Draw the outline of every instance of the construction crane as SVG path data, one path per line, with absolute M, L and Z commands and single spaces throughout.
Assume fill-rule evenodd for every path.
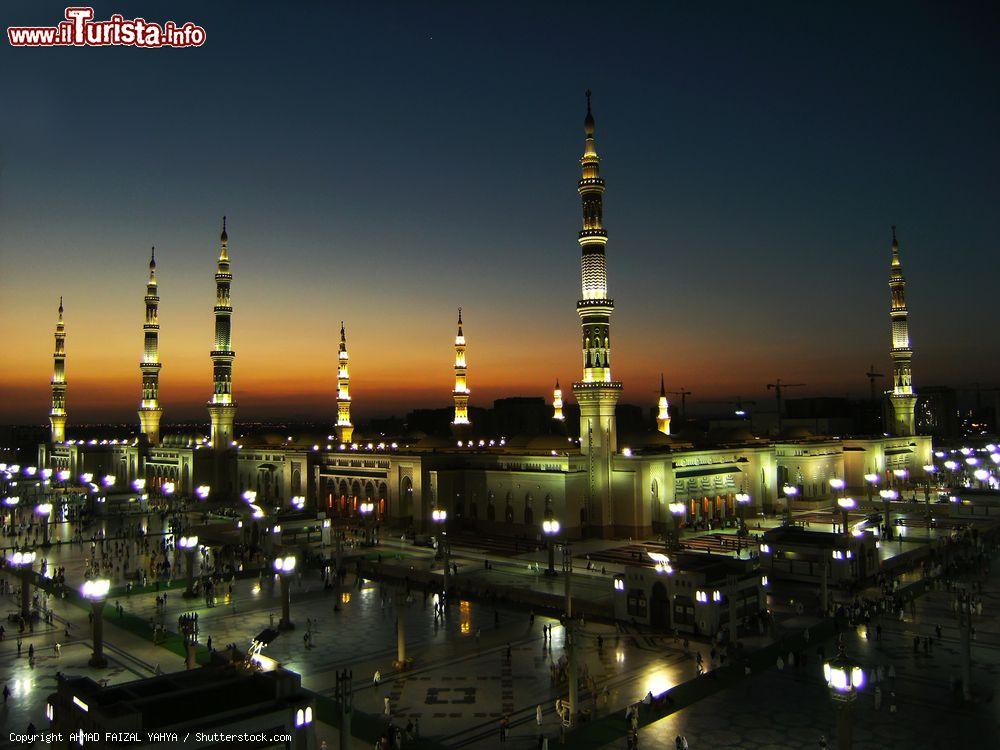
M 679 396 L 681 397 L 681 418 L 682 422 L 686 422 L 686 397 L 693 394 L 682 387 L 678 392 L 667 392 L 668 395 Z
M 806 384 L 800 383 L 783 383 L 781 379 L 777 378 L 775 382 L 767 384 L 767 390 L 774 390 L 776 399 L 777 409 L 777 420 L 778 432 L 781 433 L 781 417 L 782 419 L 781 406 L 782 390 L 787 388 L 802 387 Z
M 868 378 L 870 382 L 870 392 L 872 402 L 876 401 L 876 389 L 875 382 L 876 378 L 881 378 L 885 377 L 882 373 L 877 373 L 874 369 L 873 363 L 865 374 Z

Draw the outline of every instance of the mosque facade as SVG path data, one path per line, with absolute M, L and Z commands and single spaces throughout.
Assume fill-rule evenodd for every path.
M 61 299 L 55 333 L 50 440 L 39 446 L 39 466 L 52 470 L 52 481 L 89 485 L 94 493 L 169 494 L 242 508 L 254 503 L 264 514 L 297 512 L 312 517 L 354 517 L 360 503 L 373 503 L 375 518 L 389 525 L 427 529 L 433 508 L 447 509 L 450 526 L 486 534 L 537 537 L 543 518 L 558 518 L 567 537 L 640 537 L 663 532 L 671 522 L 669 506 L 683 504 L 683 521 L 732 518 L 738 513 L 736 494 L 750 496 L 746 514 L 780 510 L 791 486 L 801 501 L 830 499 L 829 479 L 842 477 L 851 493 L 864 493 L 874 474 L 884 486 L 896 482 L 902 470 L 915 481 L 932 461 L 931 438 L 914 434 L 914 395 L 904 279 L 894 227 L 892 238 L 889 283 L 893 374 L 891 435 L 849 437 L 812 435 L 794 428 L 769 438 L 735 428 L 707 443 L 671 433 L 670 407 L 662 383 L 655 429 L 638 434 L 620 434 L 614 413 L 623 385 L 612 377 L 611 325 L 615 302 L 608 294 L 608 238 L 603 215 L 604 184 L 596 142 L 596 126 L 588 92 L 578 193 L 583 207 L 580 244 L 581 295 L 576 305 L 581 327 L 581 374 L 571 387 L 580 411 L 579 439 L 566 435 L 562 393 L 557 380 L 553 398 L 553 433 L 526 437 L 480 437 L 470 415 L 471 381 L 463 316 L 459 309 L 455 345 L 452 439 L 415 434 L 370 440 L 358 434 L 352 422 L 346 327 L 341 323 L 337 368 L 337 419 L 326 436 L 286 435 L 243 440 L 238 435 L 233 367 L 233 270 L 224 218 L 216 271 L 215 334 L 212 352 L 213 390 L 207 402 L 209 435 L 160 434 L 158 287 L 155 256 L 151 254 L 145 297 L 138 437 L 81 440 L 67 439 L 66 322 Z

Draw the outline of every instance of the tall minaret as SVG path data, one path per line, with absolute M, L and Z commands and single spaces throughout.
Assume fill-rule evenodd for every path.
M 587 91 L 587 112 L 585 120 L 585 150 L 581 159 L 582 177 L 578 184 L 583 210 L 583 228 L 579 235 L 581 249 L 582 297 L 577 304 L 582 330 L 583 380 L 572 385 L 581 411 L 580 446 L 587 460 L 589 478 L 585 514 L 587 524 L 607 528 L 613 523 L 611 488 L 611 457 L 617 450 L 615 407 L 621 392 L 622 384 L 611 380 L 610 359 L 610 319 L 614 304 L 607 294 L 606 259 L 605 250 L 607 235 L 603 226 L 602 208 L 604 181 L 599 175 L 599 162 L 594 139 L 595 121 L 591 111 L 590 91 Z
M 149 279 L 146 286 L 145 305 L 145 318 L 143 326 L 144 340 L 144 350 L 140 368 L 142 379 L 142 396 L 138 415 L 140 419 L 142 433 L 151 446 L 159 443 L 159 427 L 162 411 L 158 403 L 158 381 L 161 365 L 158 354 L 158 308 L 159 298 L 155 273 L 156 267 L 154 246 L 151 251 L 151 257 L 149 263 Z
M 552 403 L 554 411 L 553 415 L 553 419 L 560 421 L 564 421 L 562 391 L 558 379 L 556 379 L 555 386 L 553 393 L 553 403 Z
M 349 357 L 347 349 L 345 326 L 342 320 L 340 332 L 340 340 L 338 358 L 338 390 L 337 403 L 338 411 L 337 432 L 339 441 L 346 444 L 351 442 L 354 428 L 351 422 L 350 413 L 351 401 L 349 393 Z
M 231 321 L 232 309 L 230 293 L 232 279 L 228 249 L 228 237 L 226 229 L 226 218 L 223 216 L 223 224 L 220 240 L 221 246 L 217 269 L 215 276 L 217 292 L 216 303 L 214 307 L 215 321 L 215 343 L 211 355 L 213 365 L 214 393 L 207 405 L 211 420 L 211 445 L 217 449 L 228 449 L 233 441 L 233 431 L 236 406 L 232 396 L 232 363 L 236 354 L 231 348 Z
M 49 417 L 51 426 L 51 443 L 60 443 L 65 441 L 65 427 L 67 416 L 65 405 L 66 382 L 65 375 L 65 334 L 63 300 L 61 296 L 58 311 L 58 318 L 54 333 L 54 366 L 51 384 L 52 403 Z
M 471 427 L 471 423 L 468 416 L 468 405 L 470 392 L 467 386 L 466 342 L 463 332 L 462 310 L 458 307 L 458 328 L 454 343 L 455 355 L 454 371 L 455 375 L 455 382 L 453 394 L 454 404 L 454 419 L 452 423 L 453 432 L 457 435 L 469 434 Z
M 903 275 L 895 226 L 893 226 L 889 285 L 891 294 L 891 306 L 890 310 L 892 345 L 891 354 L 893 369 L 893 387 L 890 398 L 893 414 L 892 435 L 897 436 L 911 436 L 915 434 L 914 411 L 917 398 L 913 391 L 911 364 L 912 354 L 908 330 L 908 313 L 905 300 L 905 280 Z
M 661 383 L 660 394 L 658 404 L 657 428 L 661 433 L 670 436 L 670 421 L 669 406 L 666 394 L 664 380 L 661 372 Z

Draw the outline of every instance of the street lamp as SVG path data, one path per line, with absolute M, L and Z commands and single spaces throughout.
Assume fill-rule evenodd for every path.
M 844 480 L 840 478 L 832 478 L 828 480 L 828 481 L 831 488 L 838 492 L 842 492 L 844 490 L 846 485 Z
M 9 522 L 10 526 L 14 526 L 16 508 L 20 500 L 19 496 L 8 496 L 3 498 L 3 503 L 9 510 Z
M 193 598 L 195 594 L 193 586 L 193 566 L 195 554 L 198 548 L 199 540 L 196 535 L 180 537 L 177 543 L 179 548 L 185 553 L 186 559 L 186 566 L 187 586 L 182 596 L 186 598 Z
M 103 654 L 103 611 L 110 588 L 110 581 L 106 579 L 87 580 L 82 587 L 82 593 L 84 597 L 90 600 L 93 610 L 93 653 L 89 661 L 89 665 L 96 668 L 102 668 L 107 666 L 107 661 Z
M 892 538 L 893 533 L 891 523 L 891 502 L 898 498 L 898 491 L 891 489 L 882 489 L 879 494 L 883 501 L 884 507 L 885 538 L 888 540 Z
M 558 520 L 552 519 L 545 519 L 542 524 L 542 528 L 543 532 L 546 536 L 548 552 L 548 567 L 544 574 L 548 576 L 553 576 L 557 575 L 554 564 L 555 535 L 559 533 L 560 529 L 560 524 Z
M 685 503 L 676 501 L 668 504 L 668 509 L 670 517 L 670 525 L 668 543 L 668 553 L 676 552 L 679 547 L 680 539 L 680 526 L 681 518 L 684 514 L 686 510 Z
M 443 578 L 444 594 L 445 602 L 447 599 L 447 595 L 449 588 L 449 569 L 450 565 L 449 554 L 449 550 L 447 542 L 447 531 L 446 527 L 447 517 L 447 510 L 436 508 L 432 510 L 432 521 L 436 524 L 440 524 L 441 532 L 439 539 L 439 551 L 443 558 L 444 564 L 444 574 Z
M 737 549 L 737 558 L 740 557 L 742 545 L 742 535 L 746 533 L 745 520 L 745 509 L 749 504 L 751 500 L 750 494 L 741 491 L 735 495 L 739 514 L 739 519 L 740 523 L 737 532 L 737 538 L 738 542 Z
M 289 579 L 295 568 L 296 564 L 296 559 L 294 555 L 288 555 L 276 558 L 273 562 L 273 567 L 279 577 L 281 587 L 282 609 L 282 615 L 278 625 L 279 630 L 289 630 L 294 629 L 294 625 L 290 619 L 290 586 Z
M 201 500 L 207 500 L 210 494 L 211 489 L 210 485 L 199 485 L 195 491 L 197 497 Z
M 868 502 L 872 503 L 872 496 L 875 485 L 877 485 L 879 481 L 879 475 L 876 473 L 867 473 L 863 476 L 867 484 L 867 492 Z
M 21 602 L 21 609 L 20 614 L 24 623 L 27 624 L 30 618 L 31 612 L 31 579 L 32 565 L 36 556 L 34 551 L 16 551 L 8 555 L 7 561 L 13 567 L 20 570 L 22 575 Z
M 850 750 L 852 746 L 852 705 L 864 683 L 864 669 L 848 658 L 842 648 L 837 656 L 824 663 L 824 674 L 831 696 L 838 708 L 837 732 L 839 750 Z
M 359 503 L 358 510 L 362 517 L 362 522 L 364 533 L 364 537 L 366 546 L 370 544 L 369 535 L 369 524 L 368 519 L 374 511 L 374 502 L 367 502 Z
M 791 502 L 798 493 L 798 488 L 793 485 L 785 484 L 782 489 L 785 499 L 785 525 L 791 525 Z
M 905 482 L 908 476 L 908 471 L 902 467 L 897 469 L 893 470 L 893 475 L 896 479 L 900 487 L 905 487 Z
M 853 498 L 845 497 L 837 499 L 837 505 L 841 508 L 842 516 L 843 532 L 845 536 L 849 536 L 848 529 L 848 512 L 856 507 L 856 503 Z
M 43 541 L 42 546 L 46 547 L 50 546 L 49 517 L 52 511 L 52 503 L 44 503 L 36 505 L 35 512 L 40 518 L 40 522 L 43 527 Z

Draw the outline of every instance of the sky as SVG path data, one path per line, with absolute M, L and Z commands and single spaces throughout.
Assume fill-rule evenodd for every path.
M 149 248 L 156 245 L 160 296 L 161 404 L 165 420 L 204 419 L 211 383 L 213 281 L 221 217 L 227 214 L 233 274 L 234 391 L 241 417 L 334 418 L 339 322 L 347 322 L 355 415 L 361 418 L 450 404 L 456 307 L 463 306 L 473 406 L 511 395 L 544 395 L 579 378 L 579 168 L 586 89 L 592 89 L 605 198 L 614 377 L 624 382 L 624 401 L 653 405 L 661 371 L 670 390 L 690 389 L 689 402 L 768 397 L 766 382 L 805 382 L 793 395 L 864 395 L 869 365 L 889 373 L 888 272 L 891 224 L 898 225 L 908 294 L 915 385 L 998 385 L 995 324 L 1000 192 L 1000 13 L 992 3 L 354 2 L 142 2 L 94 3 L 95 15 L 196 22 L 207 30 L 204 47 L 183 49 L 0 47 L 0 422 L 44 422 L 49 409 L 54 324 L 59 295 L 65 296 L 69 421 L 134 420 L 140 396 L 141 325 Z M 55 25 L 66 5 L 35 1 L 3 3 L 2 25 Z

